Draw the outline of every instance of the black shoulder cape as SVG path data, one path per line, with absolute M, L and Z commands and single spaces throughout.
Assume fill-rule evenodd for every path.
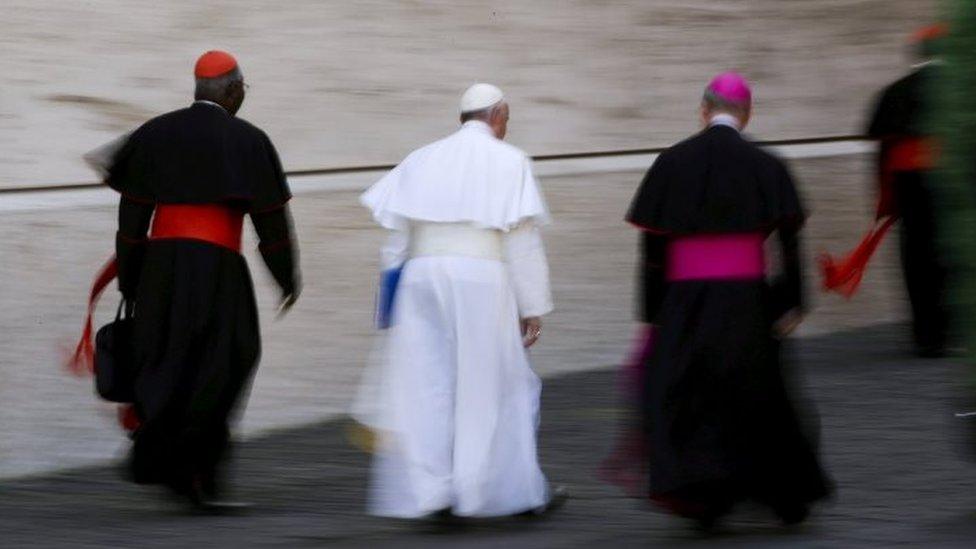
M 714 126 L 674 146 L 660 155 L 645 176 L 627 214 L 628 221 L 648 231 L 666 234 L 732 233 L 770 231 L 783 226 L 800 227 L 805 215 L 791 176 L 784 163 L 745 140 L 732 127 Z
M 929 134 L 925 127 L 927 113 L 925 108 L 929 94 L 929 87 L 937 76 L 938 65 L 927 65 L 916 70 L 887 87 L 880 95 L 876 102 L 867 131 L 868 135 L 874 138 L 920 136 Z
M 135 131 L 114 157 L 106 179 L 108 185 L 132 200 L 143 202 L 193 204 L 232 201 L 246 204 L 248 211 L 261 212 L 277 208 L 286 203 L 291 195 L 277 152 L 265 133 L 247 122 L 231 115 L 216 105 L 196 103 L 189 107 L 154 118 Z

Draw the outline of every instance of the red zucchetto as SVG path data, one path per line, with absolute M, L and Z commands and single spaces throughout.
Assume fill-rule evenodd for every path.
M 224 51 L 216 50 L 212 50 L 202 54 L 196 63 L 194 72 L 195 78 L 215 78 L 226 74 L 234 70 L 238 66 L 235 58 L 230 54 Z
M 922 44 L 943 38 L 948 35 L 949 31 L 948 25 L 944 23 L 937 23 L 923 27 L 915 31 L 910 38 L 910 42 L 914 44 Z

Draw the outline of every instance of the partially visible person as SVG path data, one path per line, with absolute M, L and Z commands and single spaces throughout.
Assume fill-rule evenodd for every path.
M 878 159 L 881 200 L 878 215 L 900 217 L 900 246 L 902 269 L 911 307 L 915 349 L 921 357 L 939 357 L 945 354 L 948 322 L 945 297 L 946 271 L 938 246 L 938 215 L 932 175 L 937 152 L 928 118 L 931 107 L 931 89 L 941 69 L 937 46 L 947 27 L 937 25 L 922 29 L 914 35 L 917 60 L 910 73 L 885 89 L 879 97 L 869 124 L 868 135 L 880 141 L 880 153 Z
M 826 271 L 825 286 L 849 296 L 856 291 L 868 261 L 889 228 L 900 221 L 900 252 L 903 275 L 910 303 L 915 354 L 924 357 L 940 357 L 945 355 L 949 326 L 946 298 L 947 268 L 938 243 L 939 221 L 937 198 L 933 183 L 938 151 L 932 132 L 930 116 L 933 107 L 931 96 L 936 80 L 943 68 L 938 53 L 939 44 L 946 32 L 945 25 L 933 25 L 919 30 L 912 37 L 917 62 L 910 73 L 884 89 L 875 103 L 867 131 L 869 137 L 878 140 L 880 149 L 877 160 L 878 202 L 876 215 L 877 227 L 840 263 L 827 256 L 822 260 Z
M 240 252 L 244 217 L 249 215 L 260 239 L 260 252 L 282 291 L 282 312 L 294 304 L 301 290 L 296 242 L 287 204 L 291 195 L 276 151 L 266 133 L 235 115 L 244 101 L 246 85 L 236 60 L 227 52 L 209 51 L 200 57 L 195 68 L 196 87 L 193 105 L 150 120 L 124 140 L 109 147 L 106 183 L 121 194 L 116 245 L 119 290 L 135 314 L 131 341 L 135 374 L 131 450 L 127 469 L 135 483 L 164 485 L 193 505 L 211 511 L 240 506 L 222 498 L 222 471 L 230 450 L 230 421 L 240 407 L 261 354 L 258 315 L 249 268 Z
M 370 485 L 369 512 L 380 516 L 410 518 L 446 516 L 489 517 L 550 511 L 562 501 L 562 496 L 550 486 L 539 465 L 536 440 L 541 382 L 530 366 L 527 350 L 542 336 L 542 316 L 553 310 L 549 274 L 540 229 L 550 218 L 526 153 L 504 142 L 510 110 L 500 89 L 488 84 L 475 84 L 461 96 L 461 128 L 451 135 L 415 151 L 365 193 L 361 199 L 378 224 L 391 232 L 383 251 L 386 287 L 381 324 L 388 325 L 386 355 L 379 374 L 365 379 L 379 384 L 379 389 L 360 393 L 376 400 L 358 404 L 358 418 L 377 433 Z
M 646 174 L 626 218 L 642 231 L 640 255 L 641 320 L 655 327 L 655 340 L 645 365 L 645 414 L 651 499 L 673 513 L 693 518 L 709 528 L 743 499 L 768 505 L 786 524 L 805 520 L 811 504 L 827 496 L 832 489 L 820 464 L 811 435 L 803 427 L 785 382 L 781 348 L 783 341 L 801 321 L 804 312 L 799 234 L 806 217 L 791 176 L 783 162 L 756 147 L 740 135 L 752 116 L 752 92 L 744 79 L 733 72 L 717 76 L 707 87 L 701 104 L 702 132 L 664 151 Z M 781 274 L 766 282 L 764 243 L 775 232 L 782 256 Z

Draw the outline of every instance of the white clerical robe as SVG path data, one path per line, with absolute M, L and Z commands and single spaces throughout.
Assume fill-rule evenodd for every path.
M 375 220 L 393 232 L 381 252 L 384 269 L 404 263 L 394 301 L 392 319 L 376 370 L 367 373 L 353 412 L 357 419 L 373 428 L 378 436 L 372 472 L 369 511 L 382 516 L 413 518 L 448 509 L 459 516 L 500 516 L 530 510 L 545 504 L 549 496 L 548 484 L 538 464 L 536 441 L 541 383 L 530 367 L 520 331 L 519 317 L 541 316 L 552 310 L 548 268 L 539 229 L 550 217 L 525 153 L 495 138 L 486 124 L 473 120 L 451 136 L 415 151 L 363 195 L 362 202 L 371 209 Z

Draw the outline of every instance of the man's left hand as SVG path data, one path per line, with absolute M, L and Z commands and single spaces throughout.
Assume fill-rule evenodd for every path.
M 282 319 L 290 310 L 297 301 L 300 293 L 296 291 L 282 297 L 282 299 L 279 305 L 276 319 Z
M 521 331 L 523 338 L 523 344 L 525 348 L 529 348 L 537 342 L 542 332 L 542 323 L 540 317 L 529 317 L 521 320 Z

